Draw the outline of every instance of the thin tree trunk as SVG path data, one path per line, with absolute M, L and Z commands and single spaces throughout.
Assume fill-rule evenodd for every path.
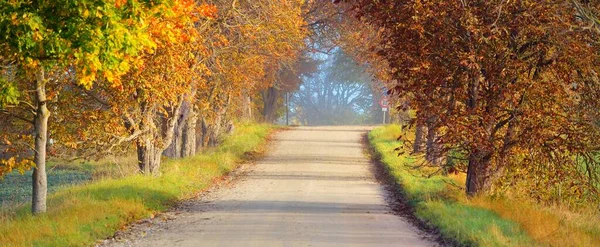
M 46 212 L 47 186 L 46 161 L 47 136 L 48 128 L 48 121 L 50 114 L 46 104 L 45 79 L 43 66 L 36 74 L 36 102 L 37 100 L 36 112 L 33 123 L 34 123 L 35 147 L 34 161 L 36 166 L 34 169 L 32 178 L 33 182 L 32 201 L 32 213 L 37 214 Z
M 270 87 L 264 92 L 263 93 L 263 118 L 265 122 L 269 123 L 273 123 L 276 119 L 277 102 L 279 94 L 278 90 L 274 87 Z
M 193 107 L 190 109 L 190 113 L 186 122 L 185 128 L 183 129 L 182 148 L 182 157 L 188 157 L 193 156 L 196 152 L 197 147 L 196 146 L 196 138 L 197 140 L 196 133 L 197 123 L 198 117 Z
M 179 158 L 184 157 L 183 153 L 184 131 L 187 125 L 187 120 L 188 122 L 190 115 L 192 106 L 188 101 L 184 101 L 181 107 L 180 114 L 179 113 L 175 122 L 174 132 L 171 144 L 167 148 L 163 153 L 166 157 L 173 158 Z
M 245 96 L 244 99 L 244 104 L 242 120 L 243 119 L 248 121 L 253 119 L 252 110 L 252 100 L 251 96 Z
M 418 121 L 416 125 L 415 132 L 415 139 L 413 145 L 413 153 L 417 154 L 422 152 L 424 132 L 424 128 L 425 128 L 423 123 Z
M 182 152 L 183 140 L 183 130 L 178 124 L 176 128 L 175 129 L 175 133 L 171 145 L 165 150 L 163 154 L 167 157 L 172 158 L 181 158 Z
M 427 128 L 426 153 L 426 158 L 429 162 L 435 166 L 442 166 L 445 158 L 445 154 L 442 149 L 442 145 L 440 143 L 438 139 L 438 129 L 435 123 L 436 119 L 437 118 L 430 118 L 427 122 Z
M 436 129 L 432 121 L 428 120 L 427 124 L 427 128 L 426 149 L 426 160 L 430 162 L 431 163 L 435 163 L 437 155 L 439 155 L 435 152 L 437 151 L 436 144 L 436 135 L 437 137 Z

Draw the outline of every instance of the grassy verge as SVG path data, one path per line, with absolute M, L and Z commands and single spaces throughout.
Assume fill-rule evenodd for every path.
M 165 210 L 176 201 L 191 197 L 237 166 L 247 153 L 261 151 L 272 128 L 266 125 L 238 125 L 234 134 L 226 138 L 219 147 L 193 157 L 175 160 L 168 160 L 163 164 L 162 175 L 157 177 L 133 175 L 118 179 L 103 179 L 86 184 L 67 187 L 52 194 L 48 200 L 48 212 L 41 216 L 32 216 L 27 205 L 0 214 L 0 246 L 73 246 L 92 245 L 99 239 L 106 238 L 129 223 L 142 218 L 148 217 Z
M 484 197 L 468 199 L 464 196 L 464 174 L 443 176 L 439 175 L 429 176 L 433 171 L 424 167 L 416 168 L 420 162 L 417 158 L 407 155 L 397 156 L 397 151 L 393 150 L 402 144 L 395 139 L 402 133 L 400 127 L 395 125 L 389 125 L 375 129 L 369 133 L 370 143 L 389 173 L 402 188 L 405 196 L 413 207 L 417 217 L 434 226 L 446 237 L 452 239 L 461 245 L 470 246 L 600 246 L 600 219 L 597 212 L 579 213 L 574 213 L 562 208 L 540 206 L 528 201 L 504 198 L 490 198 Z

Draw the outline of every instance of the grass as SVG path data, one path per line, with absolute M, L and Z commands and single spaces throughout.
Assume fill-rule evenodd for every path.
M 593 211 L 575 213 L 561 207 L 545 207 L 523 199 L 479 197 L 469 199 L 464 196 L 464 174 L 443 176 L 439 175 L 429 176 L 433 171 L 425 167 L 418 167 L 419 159 L 409 155 L 397 155 L 395 148 L 401 146 L 401 142 L 395 139 L 402 133 L 400 127 L 396 125 L 389 125 L 375 129 L 369 133 L 369 139 L 373 148 L 384 164 L 389 173 L 402 188 L 402 192 L 413 207 L 417 217 L 438 229 L 443 236 L 453 240 L 460 245 L 469 246 L 600 246 L 600 215 Z
M 2 246 L 92 246 L 97 240 L 106 238 L 133 221 L 152 216 L 169 208 L 176 201 L 192 197 L 238 166 L 240 162 L 247 154 L 260 151 L 272 129 L 270 126 L 244 124 L 236 127 L 236 132 L 231 136 L 227 137 L 219 147 L 189 158 L 174 160 L 168 160 L 164 162 L 161 176 L 129 175 L 119 179 L 108 178 L 80 185 L 71 186 L 57 191 L 48 197 L 48 212 L 40 216 L 31 216 L 28 204 L 0 214 L 0 242 Z

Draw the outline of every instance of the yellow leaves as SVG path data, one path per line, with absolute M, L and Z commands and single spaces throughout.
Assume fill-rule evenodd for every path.
M 23 173 L 31 168 L 35 166 L 35 164 L 30 160 L 26 159 L 18 160 L 18 156 L 13 156 L 8 159 L 4 159 L 0 160 L 0 177 L 1 177 L 11 172 L 16 169 L 21 173 Z
M 28 57 L 26 58 L 21 58 L 25 60 L 24 62 L 25 67 L 32 68 L 30 69 L 37 68 L 40 64 L 40 62 L 38 60 Z
M 17 17 L 17 13 L 13 13 L 11 16 L 11 24 L 14 25 L 18 25 L 19 22 Z
M 89 17 L 90 14 L 88 9 L 86 9 L 82 12 L 82 16 L 85 18 Z
M 100 18 L 104 17 L 103 16 L 101 9 L 97 9 L 95 12 L 95 17 Z

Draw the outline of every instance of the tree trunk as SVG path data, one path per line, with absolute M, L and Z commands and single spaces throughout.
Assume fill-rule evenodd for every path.
M 151 105 L 147 102 L 142 102 L 140 105 L 142 110 L 143 118 L 142 122 L 140 124 L 140 129 L 150 131 L 139 140 L 138 139 L 137 145 L 138 163 L 141 173 L 146 175 L 153 174 L 158 174 L 161 162 L 161 158 L 163 153 L 168 146 L 170 146 L 174 138 L 175 127 L 180 115 L 183 104 L 184 97 L 181 97 L 176 107 L 171 109 L 171 111 L 163 116 L 157 116 L 156 106 Z M 155 127 L 155 119 L 159 126 Z
M 416 125 L 415 132 L 415 139 L 413 145 L 413 153 L 417 154 L 422 152 L 423 143 L 423 139 L 424 135 L 423 136 L 424 128 L 425 128 L 423 123 L 418 121 Z
M 427 127 L 426 153 L 426 158 L 428 162 L 429 162 L 435 166 L 442 166 L 444 162 L 445 158 L 445 153 L 439 140 L 438 139 L 438 127 L 436 123 L 438 117 L 431 117 L 426 121 Z
M 36 112 L 33 123 L 34 123 L 35 149 L 34 160 L 36 167 L 34 168 L 32 180 L 33 180 L 32 203 L 32 214 L 38 214 L 46 212 L 47 187 L 46 160 L 47 137 L 48 129 L 48 121 L 50 114 L 46 104 L 45 79 L 44 70 L 42 66 L 36 75 L 36 99 L 37 103 L 36 108 Z
M 174 135 L 173 140 L 170 146 L 164 151 L 164 155 L 167 157 L 172 158 L 181 158 L 182 156 L 183 136 L 183 129 L 179 124 L 176 126 Z
M 208 124 L 205 116 L 204 115 L 201 119 L 201 123 L 199 128 L 199 135 L 197 135 L 197 140 L 198 140 L 196 145 L 198 150 L 199 149 L 205 147 L 206 147 L 206 145 L 205 141 L 208 131 Z
M 249 96 L 245 96 L 244 99 L 245 103 L 244 101 L 243 114 L 242 119 L 249 121 L 253 119 L 252 110 L 252 98 Z
M 141 173 L 146 175 L 155 174 L 159 171 L 160 167 L 160 161 L 162 150 L 157 150 L 155 145 L 153 142 L 151 135 L 148 135 L 142 142 L 138 142 L 137 147 L 138 162 L 139 168 Z
M 269 87 L 264 93 L 263 91 L 263 117 L 264 121 L 268 123 L 272 123 L 276 120 L 277 102 L 279 96 L 279 92 L 277 88 L 273 87 Z
M 184 157 L 183 153 L 184 131 L 187 125 L 187 120 L 188 122 L 190 116 L 192 105 L 187 101 L 183 101 L 180 112 L 177 116 L 175 123 L 173 136 L 171 143 L 164 152 L 164 156 L 171 158 L 180 158 Z
M 469 155 L 468 166 L 466 184 L 467 195 L 471 196 L 488 193 L 491 189 L 490 168 L 491 154 L 488 152 L 473 152 Z
M 183 129 L 182 148 L 182 157 L 189 157 L 195 154 L 197 149 L 196 144 L 196 132 L 198 116 L 195 111 L 193 107 L 190 109 L 190 113 L 186 122 L 185 128 Z
M 214 147 L 218 145 L 218 138 L 221 131 L 222 124 L 223 126 L 222 119 L 223 115 L 220 113 L 218 113 L 216 118 L 215 123 L 209 126 L 207 134 L 207 145 L 210 147 Z

